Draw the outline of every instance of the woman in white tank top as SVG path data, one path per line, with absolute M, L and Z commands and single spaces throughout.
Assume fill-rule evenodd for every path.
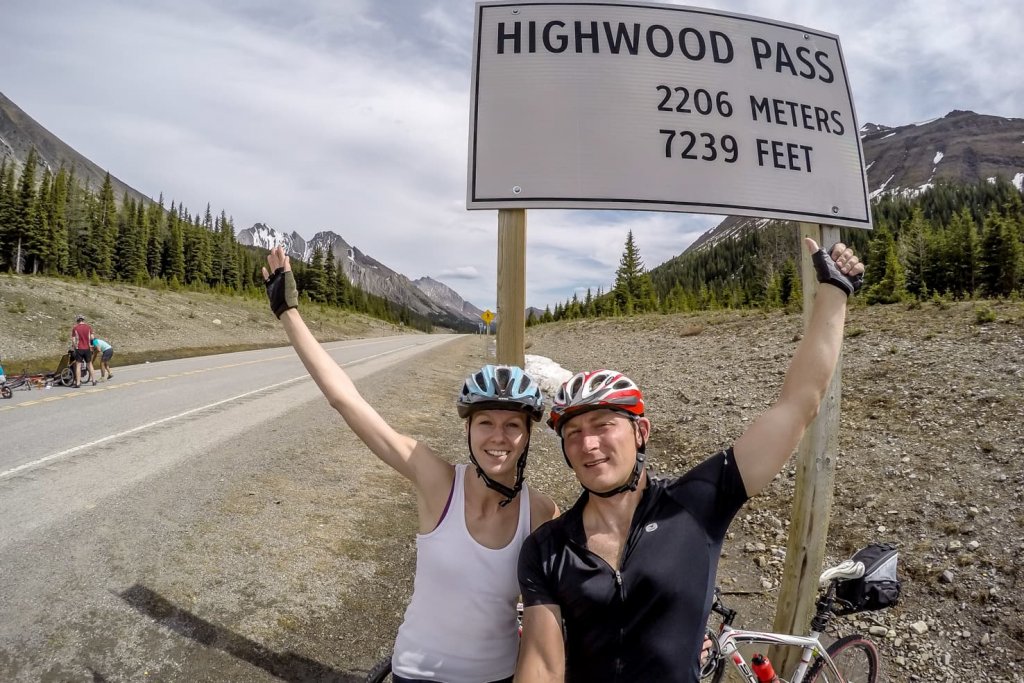
M 481 683 L 512 680 L 518 644 L 514 604 L 519 593 L 516 571 L 519 550 L 528 533 L 558 514 L 552 499 L 526 488 L 524 478 L 531 426 L 543 416 L 543 397 L 536 383 L 518 367 L 487 365 L 468 377 L 457 400 L 458 415 L 465 420 L 471 465 L 449 463 L 424 444 L 391 428 L 358 392 L 348 376 L 317 342 L 297 311 L 297 293 L 288 258 L 279 246 L 266 257 L 271 271 L 263 270 L 272 310 L 279 317 L 299 357 L 331 405 L 376 456 L 411 481 L 416 488 L 419 525 L 414 592 L 398 635 L 392 660 L 395 682 Z

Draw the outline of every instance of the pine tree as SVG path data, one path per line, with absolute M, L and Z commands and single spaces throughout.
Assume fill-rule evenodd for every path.
M 1022 279 L 1022 263 L 1024 247 L 1018 234 L 1016 221 L 1003 216 L 993 208 L 985 218 L 981 247 L 980 266 L 980 280 L 982 291 L 985 295 L 991 297 L 1008 296 L 1019 287 Z
M 178 212 L 173 201 L 168 216 L 168 238 L 165 245 L 164 273 L 170 283 L 185 284 L 184 229 Z
M 242 288 L 241 273 L 239 266 L 239 252 L 232 219 L 227 216 L 225 211 L 222 211 L 218 223 L 218 232 L 222 256 L 222 281 L 231 289 L 238 290 Z
M 89 192 L 88 184 L 83 185 L 79 183 L 73 170 L 69 173 L 68 184 L 67 220 L 68 234 L 68 261 L 67 274 L 81 276 L 89 273 L 89 236 L 91 232 L 92 216 L 95 203 L 95 196 Z
M 631 229 L 629 230 L 620 264 L 616 272 L 616 279 L 614 287 L 614 294 L 619 309 L 627 315 L 637 312 L 657 310 L 658 305 L 657 298 L 650 276 L 646 271 L 633 237 Z
M 930 265 L 930 256 L 928 250 L 928 239 L 930 227 L 924 216 L 923 210 L 917 206 L 913 211 L 911 219 L 901 226 L 898 254 L 904 271 L 907 293 L 919 299 L 926 295 L 929 286 L 925 278 L 925 274 Z
M 39 187 L 33 198 L 34 205 L 31 212 L 31 222 L 26 231 L 24 243 L 27 271 L 35 274 L 50 268 L 53 258 L 53 242 L 52 228 L 49 217 L 48 203 L 50 199 L 52 180 L 50 171 L 46 169 Z
M 897 256 L 895 240 L 889 235 L 887 242 L 887 250 L 885 260 L 885 271 L 880 281 L 870 287 L 867 292 L 867 300 L 868 304 L 881 303 L 896 303 L 902 300 L 906 294 L 904 277 L 901 265 Z
M 162 256 L 166 237 L 165 214 L 163 203 L 163 196 L 161 193 L 157 203 L 148 205 L 148 231 L 146 247 L 146 269 L 150 278 L 159 278 L 163 272 Z
M 337 267 L 333 252 L 329 250 L 325 259 L 324 270 L 324 282 L 323 286 L 324 292 L 324 301 L 331 305 L 338 305 L 337 294 Z
M 781 304 L 788 306 L 793 300 L 793 293 L 799 286 L 799 276 L 794 259 L 787 259 L 783 265 L 779 279 L 778 297 Z
M 208 202 L 202 223 L 202 228 L 211 235 L 209 239 L 210 247 L 210 270 L 207 283 L 214 287 L 223 283 L 224 269 L 224 245 L 219 223 L 215 224 L 211 211 L 211 206 Z
M 975 292 L 978 273 L 979 245 L 977 226 L 968 208 L 964 206 L 960 212 L 952 217 L 949 228 L 947 246 L 950 291 L 958 298 L 970 298 Z
M 69 258 L 69 238 L 68 207 L 71 188 L 70 184 L 71 176 L 65 168 L 61 167 L 55 177 L 51 188 L 50 197 L 47 203 L 51 233 L 51 250 L 52 262 L 50 270 L 52 274 L 68 274 Z
M 208 285 L 212 279 L 211 233 L 198 221 L 194 222 L 186 211 L 180 222 L 183 229 L 183 247 L 185 266 L 185 283 L 194 286 Z
M 323 250 L 318 246 L 314 248 L 311 258 L 310 266 L 307 276 L 307 294 L 312 301 L 323 302 L 326 300 L 324 279 L 325 281 L 324 258 Z
M 868 289 L 878 283 L 884 278 L 887 271 L 887 258 L 892 246 L 892 253 L 896 254 L 895 245 L 895 240 L 891 231 L 883 224 L 875 229 L 873 238 L 869 244 L 868 251 L 863 261 L 865 265 L 864 288 Z
M 109 172 L 108 171 L 98 197 L 92 207 L 89 232 L 85 250 L 85 259 L 86 271 L 90 274 L 96 273 L 102 279 L 111 279 L 115 276 L 114 265 L 114 249 L 117 239 L 117 209 Z
M 335 291 L 338 305 L 345 307 L 350 307 L 354 306 L 353 291 L 353 286 L 345 274 L 342 263 L 339 262 L 337 268 Z
M 38 154 L 33 146 L 28 156 L 19 179 L 15 205 L 13 225 L 7 236 L 7 247 L 10 251 L 9 257 L 16 273 L 21 273 L 27 261 L 26 254 L 27 243 L 32 242 L 38 227 L 36 216 L 37 210 L 35 187 L 35 174 L 38 161 Z
M 14 164 L 13 159 L 9 164 L 6 157 L 0 167 L 0 268 L 12 262 L 10 258 L 17 204 L 16 183 L 14 172 Z
M 767 310 L 781 308 L 783 304 L 782 293 L 782 273 L 777 271 L 771 274 L 763 296 L 763 307 Z
M 127 198 L 122 204 L 117 219 L 118 231 L 118 237 L 114 253 L 114 272 L 117 279 L 124 281 L 134 281 L 138 273 L 135 269 L 136 264 L 133 256 L 138 248 L 139 236 L 136 230 L 136 222 L 135 218 L 136 206 L 134 199 Z
M 131 263 L 132 281 L 138 284 L 143 284 L 148 277 L 147 264 L 148 238 L 150 230 L 149 223 L 149 214 L 143 200 L 137 204 L 134 220 L 135 245 L 131 255 Z

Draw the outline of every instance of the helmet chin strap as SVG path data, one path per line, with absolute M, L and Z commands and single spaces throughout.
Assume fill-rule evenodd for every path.
M 471 424 L 467 427 L 467 440 L 469 447 L 470 460 L 476 469 L 477 476 L 482 479 L 487 487 L 506 497 L 499 503 L 499 507 L 505 507 L 516 497 L 522 488 L 525 477 L 525 469 L 529 447 L 529 439 L 517 463 L 516 478 L 513 486 L 509 487 L 489 477 L 480 466 L 473 452 L 470 434 Z

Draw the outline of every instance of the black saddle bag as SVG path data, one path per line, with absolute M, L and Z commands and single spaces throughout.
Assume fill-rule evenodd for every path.
M 841 581 L 837 584 L 836 597 L 848 604 L 849 608 L 844 608 L 843 613 L 881 610 L 896 605 L 900 597 L 901 587 L 897 574 L 898 551 L 893 543 L 873 543 L 853 554 L 852 560 L 862 562 L 865 567 L 865 574 L 859 579 Z

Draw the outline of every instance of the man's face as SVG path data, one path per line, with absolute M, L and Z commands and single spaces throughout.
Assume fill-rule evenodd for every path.
M 650 423 L 645 417 L 634 421 L 619 411 L 600 409 L 586 412 L 570 419 L 564 426 L 562 433 L 564 451 L 581 484 L 588 489 L 595 491 L 606 491 L 618 487 L 631 475 L 639 448 L 649 435 Z

